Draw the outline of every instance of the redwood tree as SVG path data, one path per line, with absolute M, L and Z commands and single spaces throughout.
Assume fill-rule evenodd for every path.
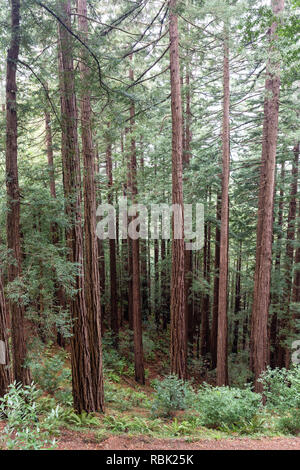
M 95 167 L 96 162 L 93 142 L 91 122 L 91 109 L 89 85 L 90 75 L 89 69 L 87 64 L 88 60 L 87 50 L 83 47 L 81 51 L 80 72 L 82 88 L 80 105 L 82 145 L 84 176 L 84 263 L 85 297 L 87 315 L 88 319 L 89 341 L 91 368 L 92 387 L 95 410 L 104 410 L 104 404 L 103 375 L 102 366 L 101 323 L 100 282 L 98 260 L 98 247 L 96 235 L 96 200 Z M 86 45 L 88 39 L 87 0 L 78 0 L 78 24 L 81 37 Z
M 114 238 L 110 238 L 109 241 L 110 265 L 110 311 L 111 329 L 114 335 L 114 344 L 117 348 L 118 344 L 119 323 L 118 316 L 118 308 L 117 297 L 118 293 L 117 286 L 117 276 L 116 253 L 116 241 Z M 113 205 L 113 198 L 112 189 L 113 185 L 112 166 L 112 147 L 109 135 L 107 139 L 106 150 L 106 170 L 108 182 L 108 203 Z
M 8 327 L 7 320 L 8 320 L 6 307 L 6 303 L 4 295 L 2 276 L 2 273 L 0 269 L 0 339 L 1 343 L 0 348 L 0 398 L 6 393 L 8 386 L 12 380 L 12 376 L 10 366 L 9 348 L 8 337 Z
M 228 33 L 228 26 L 224 27 L 224 51 L 223 74 L 223 121 L 222 144 L 222 187 L 221 210 L 220 247 L 219 285 L 218 304 L 218 326 L 217 349 L 217 383 L 219 386 L 226 385 L 228 382 L 227 346 L 227 330 L 228 326 L 227 311 L 228 266 L 228 242 L 229 220 L 229 184 L 230 150 L 230 131 L 229 118 L 230 96 L 229 56 Z
M 135 239 L 132 239 L 130 244 L 131 246 L 132 292 L 132 315 L 134 338 L 135 377 L 136 381 L 142 384 L 145 384 L 144 360 L 143 353 L 142 328 L 141 304 L 140 289 L 140 266 L 139 243 L 139 238 Z M 130 162 L 131 201 L 134 205 L 137 201 L 137 196 L 138 192 L 137 183 L 137 170 L 136 147 L 136 143 L 134 135 L 135 117 L 135 110 L 134 101 L 131 101 L 130 112 L 131 141 Z M 130 72 L 130 79 L 134 81 L 133 70 L 131 67 Z
M 255 378 L 255 388 L 256 392 L 262 392 L 262 384 L 256 380 L 267 367 L 269 342 L 268 341 L 268 321 L 270 297 L 270 287 L 272 252 L 273 206 L 275 175 L 276 149 L 278 130 L 278 116 L 280 81 L 279 72 L 280 63 L 274 56 L 276 37 L 277 21 L 273 21 L 269 34 L 271 39 L 270 56 L 267 66 L 265 89 L 266 93 L 264 108 L 263 136 L 258 208 L 256 255 L 256 266 L 255 270 L 251 328 L 251 364 Z M 276 17 L 284 10 L 284 0 L 272 0 L 272 10 Z
M 74 83 L 74 72 L 72 52 L 72 43 L 68 30 L 60 23 L 59 28 L 60 50 L 60 80 L 62 124 L 62 150 L 63 176 L 65 203 L 65 210 L 68 221 L 68 225 L 66 229 L 66 239 L 69 261 L 78 264 L 78 273 L 76 277 L 76 293 L 70 301 L 70 306 L 73 322 L 73 333 L 71 341 L 72 386 L 74 405 L 77 412 L 85 411 L 89 412 L 98 410 L 101 405 L 102 389 L 95 391 L 95 380 L 101 385 L 100 378 L 101 374 L 100 363 L 96 371 L 96 376 L 92 378 L 92 370 L 90 348 L 89 322 L 85 299 L 85 288 L 83 262 L 83 235 L 81 215 L 81 183 L 80 164 L 77 133 L 77 113 Z M 63 22 L 71 29 L 71 0 L 64 0 L 61 5 Z M 96 397 L 100 398 L 97 403 Z
M 179 43 L 178 20 L 175 9 L 177 4 L 176 0 L 170 0 L 170 7 L 169 28 L 170 44 L 170 59 L 171 93 L 172 131 L 172 203 L 180 206 L 181 210 L 182 220 L 181 230 L 182 234 L 181 238 L 175 239 L 174 220 L 174 215 L 173 217 L 172 258 L 171 297 L 171 372 L 184 379 L 187 375 L 186 364 L 187 347 L 185 309 L 185 279 L 184 272 L 185 244 L 183 236 L 184 232 L 183 225 L 183 180 L 182 157 L 182 109 L 179 56 Z
M 20 0 L 11 0 L 11 40 L 7 55 L 6 96 L 6 177 L 7 199 L 7 246 L 10 253 L 10 260 L 7 271 L 8 282 L 12 282 L 18 279 L 21 275 L 21 248 L 20 225 L 20 193 L 18 175 L 18 153 L 17 140 L 18 134 L 17 111 L 17 101 L 16 97 L 17 91 L 16 78 L 17 64 L 19 55 L 20 39 Z M 14 377 L 16 381 L 25 384 L 30 383 L 30 377 L 29 370 L 23 365 L 26 357 L 26 344 L 24 320 L 24 309 L 21 301 L 17 301 L 9 300 L 9 309 L 11 320 Z

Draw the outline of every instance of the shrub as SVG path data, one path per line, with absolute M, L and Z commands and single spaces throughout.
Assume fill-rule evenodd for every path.
M 71 374 L 71 370 L 65 367 L 65 359 L 62 354 L 58 354 L 52 355 L 50 351 L 46 351 L 40 358 L 38 361 L 31 359 L 29 364 L 34 382 L 44 391 L 53 394 L 59 390 L 60 388 L 65 386 L 65 384 L 70 382 Z
M 261 396 L 253 392 L 248 388 L 243 390 L 237 388 L 223 387 L 213 387 L 204 383 L 198 393 L 195 408 L 201 413 L 202 423 L 205 427 L 220 429 L 231 429 L 235 430 L 239 427 L 243 427 L 252 420 L 259 412 L 261 405 Z
M 287 415 L 280 418 L 278 422 L 278 429 L 283 432 L 289 434 L 296 435 L 300 434 L 300 410 L 296 409 L 291 413 Z
M 266 371 L 263 372 L 259 380 L 263 384 L 264 390 L 264 394 L 266 398 L 266 408 L 283 411 L 287 411 L 293 408 L 300 408 L 300 366 L 298 365 L 289 370 L 284 368 L 280 369 L 278 368 L 272 369 L 268 367 Z
M 187 408 L 192 398 L 194 392 L 192 390 L 191 386 L 186 382 L 173 375 L 168 375 L 165 379 L 161 381 L 157 380 L 153 381 L 153 385 L 156 391 L 154 398 L 152 409 L 152 414 L 159 416 L 171 416 L 174 411 L 179 410 L 183 410 Z
M 3 431 L 3 439 L 6 446 L 9 450 L 38 450 L 47 447 L 53 448 L 55 444 L 55 439 L 50 439 L 53 432 L 52 422 L 56 419 L 56 410 L 52 410 L 51 412 L 42 423 L 40 423 L 37 408 L 37 399 L 40 393 L 36 388 L 34 384 L 22 387 L 22 385 L 15 382 L 9 386 L 8 393 L 2 398 L 0 398 L 0 418 L 5 419 L 7 423 Z

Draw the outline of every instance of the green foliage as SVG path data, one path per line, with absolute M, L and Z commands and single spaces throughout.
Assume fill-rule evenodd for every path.
M 104 373 L 106 377 L 115 382 L 120 382 L 120 376 L 134 377 L 134 365 L 128 360 L 126 355 L 121 353 L 121 349 L 125 347 L 126 348 L 127 341 L 125 341 L 125 337 L 121 335 L 120 342 L 120 350 L 118 351 L 114 348 L 113 343 L 113 337 L 112 333 L 108 331 L 103 338 L 103 357 Z
M 238 355 L 234 354 L 230 354 L 228 360 L 228 369 L 230 376 L 230 383 L 235 386 L 239 388 L 245 388 L 246 384 L 250 382 L 253 377 L 253 375 L 249 367 L 249 356 L 247 351 L 241 351 Z
M 61 399 L 63 397 L 61 388 L 65 387 L 65 385 L 70 383 L 71 375 L 71 370 L 65 367 L 65 361 L 64 352 L 53 354 L 50 350 L 46 350 L 38 360 L 34 360 L 33 355 L 28 363 L 34 380 L 44 392 L 47 392 L 51 394 L 58 393 Z
M 140 407 L 149 408 L 151 405 L 150 401 L 145 393 L 134 390 L 130 388 L 122 387 L 111 382 L 105 380 L 104 387 L 105 399 L 107 403 L 111 403 L 121 411 L 125 411 L 130 409 L 134 407 Z
M 295 409 L 297 410 L 293 410 L 293 412 L 289 413 L 285 416 L 283 416 L 279 419 L 277 427 L 278 427 L 278 430 L 284 433 L 289 434 L 296 435 L 300 434 L 300 409 Z
M 201 415 L 203 425 L 210 428 L 223 429 L 227 430 L 229 429 L 234 430 L 238 428 L 242 428 L 249 424 L 260 411 L 261 403 L 261 396 L 253 392 L 249 389 L 242 390 L 237 388 L 223 387 L 213 387 L 205 383 L 199 391 L 197 397 L 195 405 L 196 409 Z
M 169 435 L 176 437 L 180 437 L 184 436 L 189 435 L 195 432 L 196 430 L 200 425 L 199 419 L 191 420 L 186 420 L 180 421 L 176 418 L 175 417 L 171 424 L 164 427 L 166 433 Z
M 158 419 L 152 420 L 148 420 L 145 418 L 137 416 L 132 417 L 130 416 L 115 416 L 104 416 L 102 422 L 108 430 L 114 433 L 119 434 L 127 433 L 138 434 L 148 434 L 152 435 L 154 432 L 158 432 L 161 428 L 162 422 Z
M 190 384 L 180 379 L 174 375 L 170 375 L 161 380 L 155 380 L 153 384 L 156 391 L 152 407 L 152 411 L 153 415 L 162 416 L 171 416 L 174 411 L 179 410 L 183 410 L 187 408 L 191 400 L 193 393 Z
M 300 407 L 300 365 L 295 365 L 292 369 L 288 370 L 284 368 L 280 369 L 278 368 L 272 369 L 268 367 L 259 380 L 263 384 L 264 390 L 264 394 L 266 398 L 266 404 L 267 408 L 276 410 L 285 411 L 294 408 L 296 409 Z
M 39 419 L 37 401 L 40 393 L 34 384 L 22 387 L 22 385 L 15 382 L 9 386 L 7 394 L 2 398 L 0 398 L 0 417 L 6 420 L 6 425 L 4 429 L 2 438 L 7 449 L 12 450 L 38 450 L 47 447 L 53 448 L 55 445 L 55 439 L 50 439 L 53 432 L 53 424 L 55 421 L 56 411 L 52 410 L 42 423 Z
M 99 420 L 93 413 L 89 413 L 83 412 L 80 414 L 76 414 L 72 408 L 59 408 L 58 415 L 58 424 L 67 424 L 71 426 L 80 427 L 95 427 L 99 426 Z

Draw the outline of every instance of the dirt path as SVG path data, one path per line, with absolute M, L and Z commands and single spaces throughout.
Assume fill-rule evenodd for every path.
M 223 439 L 218 440 L 214 439 L 206 440 L 205 439 L 193 442 L 188 442 L 183 439 L 154 439 L 150 437 L 143 436 L 129 438 L 131 437 L 112 436 L 99 443 L 92 433 L 84 435 L 65 430 L 67 431 L 63 431 L 58 442 L 58 449 L 63 450 L 153 450 L 247 450 L 300 450 L 300 437 L 290 438 L 269 438 L 253 439 L 245 438 Z

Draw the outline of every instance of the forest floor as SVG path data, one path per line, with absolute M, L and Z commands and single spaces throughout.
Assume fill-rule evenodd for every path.
M 84 434 L 68 430 L 63 430 L 57 444 L 57 450 L 300 450 L 300 437 L 288 438 L 281 437 L 253 439 L 254 438 L 232 438 L 214 439 L 188 440 L 180 438 L 176 439 L 162 439 L 152 438 L 148 436 L 136 436 L 132 437 L 124 436 L 111 436 L 99 443 L 93 432 Z
M 295 436 L 277 427 L 280 416 L 277 412 L 267 412 L 248 423 L 246 428 L 207 427 L 203 427 L 199 410 L 190 409 L 176 410 L 167 415 L 156 413 L 166 410 L 154 408 L 155 396 L 160 396 L 155 390 L 155 380 L 161 382 L 170 367 L 166 359 L 168 352 L 163 350 L 167 342 L 163 337 L 158 351 L 150 351 L 146 364 L 147 380 L 144 386 L 138 385 L 134 379 L 134 371 L 129 353 L 127 334 L 124 334 L 119 354 L 112 350 L 109 344 L 105 346 L 104 368 L 105 414 L 99 413 L 75 415 L 72 405 L 69 352 L 56 348 L 46 351 L 37 367 L 33 378 L 41 393 L 37 401 L 38 419 L 26 426 L 34 428 L 35 422 L 42 423 L 48 414 L 58 409 L 50 440 L 55 439 L 54 449 L 63 450 L 300 450 L 300 435 Z M 214 385 L 214 376 L 197 363 L 192 375 L 196 385 L 206 381 Z M 236 387 L 245 380 L 242 366 L 237 367 L 234 362 L 230 369 L 232 385 Z M 3 418 L 0 422 L 0 449 L 6 449 L 9 436 L 5 428 L 7 423 Z M 24 426 L 23 416 L 12 435 L 14 440 L 18 427 L 22 430 Z M 144 342 L 150 350 L 151 338 Z M 43 448 L 49 449 L 49 439 Z

